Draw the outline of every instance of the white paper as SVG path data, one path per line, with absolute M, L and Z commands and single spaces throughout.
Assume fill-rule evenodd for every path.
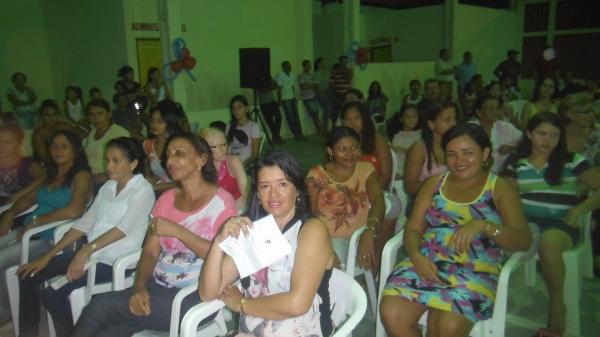
M 69 281 L 66 276 L 67 275 L 63 275 L 53 280 L 50 284 L 50 285 L 54 290 L 58 290 L 67 284 Z M 84 270 L 88 270 L 89 268 L 93 262 L 91 261 L 87 261 L 84 266 Z M 84 275 L 83 277 L 88 277 Z
M 230 236 L 218 245 L 227 255 L 231 256 L 235 263 L 241 278 L 246 277 L 266 267 L 291 253 L 291 246 L 278 227 L 272 215 L 270 215 L 254 222 L 247 237 L 242 231 L 237 239 Z

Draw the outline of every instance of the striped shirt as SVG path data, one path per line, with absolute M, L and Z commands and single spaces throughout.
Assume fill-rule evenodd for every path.
M 527 217 L 552 218 L 563 218 L 568 212 L 572 208 L 580 202 L 580 198 L 577 192 L 577 177 L 591 167 L 590 163 L 584 157 L 579 154 L 575 153 L 570 161 L 566 163 L 563 169 L 561 183 L 560 185 L 552 186 L 547 183 L 544 178 L 547 168 L 546 164 L 540 171 L 529 162 L 527 158 L 520 159 L 515 166 L 509 165 L 505 171 L 506 176 L 516 178 L 524 212 Z

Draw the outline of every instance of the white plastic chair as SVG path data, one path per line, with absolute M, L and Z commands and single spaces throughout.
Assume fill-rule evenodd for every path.
M 521 121 L 521 117 L 525 106 L 530 101 L 521 99 L 519 100 L 515 100 L 507 102 L 507 105 L 511 110 L 518 121 Z
M 350 277 L 355 278 L 360 275 L 364 275 L 369 296 L 369 300 L 374 318 L 376 317 L 377 311 L 377 296 L 374 276 L 370 270 L 366 270 L 356 264 L 356 257 L 358 246 L 358 242 L 363 231 L 366 228 L 363 226 L 355 231 L 351 237 L 349 245 L 348 254 L 345 267 L 345 271 Z
M 505 337 L 505 331 L 508 291 L 508 287 L 510 275 L 520 264 L 525 254 L 521 252 L 513 252 L 510 257 L 503 265 L 499 276 L 492 318 L 487 320 L 476 323 L 468 336 L 493 337 Z M 381 300 L 385 284 L 396 262 L 398 252 L 403 243 L 404 229 L 387 242 L 384 248 L 382 255 L 379 292 L 379 302 Z M 376 337 L 381 337 L 386 336 L 384 328 L 378 310 L 378 314 L 376 322 Z M 426 327 L 427 323 L 427 311 L 419 321 L 420 326 Z
M 179 337 L 179 319 L 181 312 L 181 305 L 185 297 L 190 294 L 197 291 L 198 287 L 197 283 L 194 284 L 181 289 L 176 295 L 172 303 L 171 318 L 170 329 L 168 333 L 159 331 L 145 330 L 137 333 L 132 336 L 136 337 Z M 202 337 L 209 336 L 215 336 L 224 335 L 227 333 L 227 329 L 222 311 L 221 309 L 215 318 L 201 327 Z M 220 300 L 207 302 L 198 304 L 201 305 L 206 305 L 204 310 L 198 309 L 195 311 L 204 311 L 209 313 L 201 319 L 197 321 L 195 327 L 188 332 L 190 336 L 196 336 L 196 332 L 200 321 L 221 308 L 225 305 Z M 199 306 L 197 304 L 187 312 L 184 318 L 188 317 L 188 313 Z M 207 312 L 209 308 L 211 312 Z M 184 336 L 182 329 L 182 336 Z M 184 326 L 182 321 L 182 327 Z
M 390 150 L 392 162 L 392 171 L 390 181 L 388 185 L 388 191 L 393 192 L 396 173 L 398 165 L 398 157 L 394 150 Z
M 350 336 L 353 330 L 359 323 L 364 316 L 366 311 L 367 303 L 366 295 L 360 285 L 351 277 L 345 273 L 337 269 L 333 269 L 329 286 L 329 290 L 332 308 L 332 319 L 335 329 L 332 337 L 341 337 Z M 181 326 L 181 337 L 194 337 L 201 335 L 197 335 L 199 322 L 208 317 L 213 313 L 224 308 L 224 304 L 221 300 L 208 301 L 195 306 L 188 311 L 184 317 Z M 203 330 L 201 336 L 211 336 Z M 176 336 L 171 333 L 171 337 Z
M 591 238 L 592 217 L 591 212 L 583 214 L 580 220 L 580 238 L 578 243 L 571 249 L 563 253 L 562 257 L 565 264 L 564 300 L 566 307 L 566 335 L 579 336 L 581 331 L 580 312 L 580 301 L 582 293 L 581 291 L 584 278 L 593 278 L 593 256 Z M 536 261 L 538 258 L 537 254 L 524 262 L 525 268 L 525 276 L 526 284 L 531 287 L 535 286 L 536 278 Z M 539 245 L 539 235 L 535 235 L 534 240 L 532 244 L 536 253 Z M 529 225 L 536 227 L 532 224 Z M 539 231 L 535 230 L 534 233 Z

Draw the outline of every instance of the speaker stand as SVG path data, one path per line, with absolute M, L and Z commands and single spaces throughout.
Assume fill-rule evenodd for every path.
M 267 126 L 258 106 L 257 92 L 257 88 L 253 88 L 253 94 L 254 106 L 251 112 L 251 114 L 254 118 L 254 120 L 259 121 L 260 124 L 265 135 L 265 138 L 273 151 L 274 148 L 271 137 L 269 134 L 270 130 Z

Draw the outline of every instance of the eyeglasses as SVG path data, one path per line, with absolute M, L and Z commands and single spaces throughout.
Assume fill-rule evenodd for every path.
M 213 149 L 221 148 L 227 146 L 227 143 L 220 143 L 222 144 L 218 144 L 213 146 L 214 145 L 209 145 L 210 148 Z

